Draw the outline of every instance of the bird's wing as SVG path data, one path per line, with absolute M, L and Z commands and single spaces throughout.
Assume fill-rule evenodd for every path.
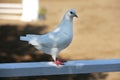
M 53 46 L 55 38 L 55 35 L 51 33 L 47 33 L 49 34 L 40 35 L 28 34 L 27 33 L 26 37 L 21 37 L 21 39 L 23 39 L 29 42 L 30 44 L 38 46 L 39 45 L 43 46 L 44 47 L 49 47 Z
M 30 40 L 28 41 L 29 43 L 30 44 L 37 48 L 39 50 L 45 51 L 44 52 L 49 54 L 50 53 L 51 53 L 52 48 L 56 48 L 56 47 L 58 43 L 56 41 L 56 36 L 59 37 L 59 35 L 52 32 L 47 34 L 41 35 L 36 35 L 28 34 L 27 33 L 26 38 Z

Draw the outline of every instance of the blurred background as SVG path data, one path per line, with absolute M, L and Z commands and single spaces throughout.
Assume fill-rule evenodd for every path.
M 23 1 L 25 0 L 0 0 L 0 63 L 24 62 L 48 61 L 52 58 L 48 55 L 42 54 L 44 53 L 37 50 L 26 42 L 20 41 L 19 38 L 22 35 L 29 34 L 27 33 L 40 34 L 44 34 L 52 30 L 58 25 L 62 18 L 66 10 L 70 9 L 72 8 L 76 10 L 78 16 L 79 17 L 74 19 L 74 38 L 70 46 L 64 50 L 59 54 L 60 59 L 71 60 L 79 60 L 100 59 L 109 59 L 120 58 L 120 4 L 120 0 L 40 0 L 39 3 L 32 3 L 37 5 L 35 5 L 29 4 L 31 0 L 27 0 L 29 5 L 26 9 L 23 9 Z M 93 73 L 89 74 L 73 75 L 52 76 L 32 77 L 9 78 L 2 78 L 0 79 L 7 80 L 31 80 L 58 80 L 59 77 L 60 79 L 61 80 L 120 80 L 120 76 L 119 78 L 120 73 L 118 72 L 112 72 L 108 73 Z M 17 4 L 17 12 L 15 8 L 10 11 L 8 9 L 6 10 L 2 7 L 2 3 Z M 24 13 L 23 11 L 26 11 L 27 9 L 28 13 Z M 36 8 L 32 7 L 36 6 Z M 34 12 L 36 13 L 31 13 Z M 31 16 L 34 15 L 36 16 Z

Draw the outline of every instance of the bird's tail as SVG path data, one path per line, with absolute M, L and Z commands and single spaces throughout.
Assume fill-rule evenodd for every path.
M 29 41 L 29 38 L 25 36 L 20 36 L 20 40 L 25 41 Z

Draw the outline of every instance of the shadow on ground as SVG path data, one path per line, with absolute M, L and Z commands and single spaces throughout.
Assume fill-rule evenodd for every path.
M 47 61 L 49 60 L 49 56 L 42 54 L 36 50 L 33 46 L 29 45 L 27 42 L 21 41 L 19 39 L 21 35 L 30 34 L 40 34 L 42 30 L 43 31 L 46 27 L 47 26 L 36 26 L 28 25 L 24 26 L 10 25 L 1 25 L 0 28 L 0 63 L 16 62 L 21 62 L 25 61 L 23 62 L 28 61 L 26 62 L 33 61 Z M 23 29 L 19 29 L 19 27 L 23 27 Z M 41 56 L 38 56 L 39 55 Z
M 41 32 L 45 30 L 47 26 L 37 26 L 27 25 L 23 26 L 13 25 L 0 25 L 0 63 L 5 63 L 22 62 L 29 62 L 46 61 L 50 61 L 51 59 L 52 58 L 48 55 L 46 55 L 41 52 L 37 51 L 34 47 L 30 45 L 26 42 L 18 40 L 20 39 L 18 38 L 22 35 L 29 34 L 41 34 Z M 105 80 L 105 79 L 107 75 L 103 73 L 94 73 L 92 74 L 87 74 L 71 75 L 67 75 L 51 76 L 44 76 L 28 77 L 22 77 L 6 78 L 0 78 L 0 80 Z

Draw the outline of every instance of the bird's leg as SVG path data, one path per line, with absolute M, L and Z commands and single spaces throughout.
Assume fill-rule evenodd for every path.
M 57 56 L 52 56 L 55 64 L 58 65 L 64 65 L 64 62 L 60 60 L 57 58 L 55 57 Z
M 54 62 L 56 65 L 64 65 L 64 62 L 57 58 L 56 59 Z
M 61 61 L 57 58 L 57 53 L 58 55 L 59 51 L 57 48 L 53 48 L 51 51 L 51 55 L 53 59 L 55 64 L 58 65 L 63 65 L 63 62 Z

